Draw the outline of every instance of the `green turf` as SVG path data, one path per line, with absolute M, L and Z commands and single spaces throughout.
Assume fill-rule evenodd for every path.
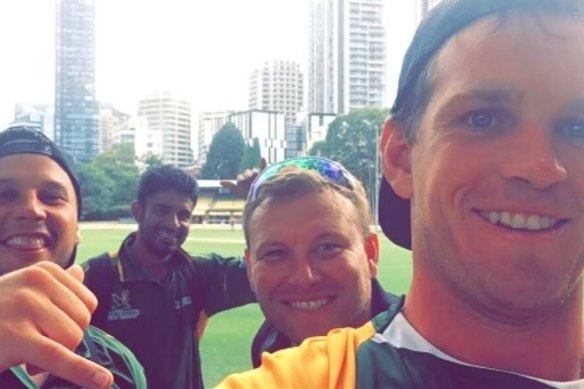
M 210 319 L 201 344 L 201 351 L 205 384 L 210 387 L 216 384 L 229 374 L 251 368 L 250 357 L 250 346 L 252 338 L 262 320 L 261 310 L 253 304 L 241 308 L 218 314 Z M 386 289 L 398 294 L 406 293 L 411 277 L 411 269 L 410 252 L 391 245 L 385 238 L 380 238 L 381 250 L 378 277 Z M 232 231 L 228 228 L 223 230 L 193 228 L 189 237 L 184 246 L 187 251 L 194 254 L 203 254 L 214 251 L 225 256 L 242 254 L 244 245 L 242 231 Z M 114 228 L 109 230 L 81 229 L 82 240 L 78 253 L 78 261 L 80 262 L 105 251 L 116 251 L 121 241 L 131 230 L 120 228 Z

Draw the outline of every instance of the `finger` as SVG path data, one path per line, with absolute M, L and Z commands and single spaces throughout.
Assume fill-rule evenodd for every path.
M 78 313 L 71 314 L 62 310 L 58 306 L 53 306 L 49 303 L 46 308 L 39 308 L 33 311 L 31 317 L 37 328 L 42 334 L 70 350 L 74 350 L 81 342 L 83 335 L 83 330 L 89 325 L 90 313 L 86 310 L 86 315 L 82 319 L 83 323 L 79 324 Z
M 97 308 L 97 299 L 91 291 L 79 281 L 79 272 L 78 265 L 72 267 L 66 271 L 54 264 L 44 261 L 25 269 L 32 274 L 27 275 L 32 278 L 30 281 L 32 285 L 43 286 L 43 291 L 49 296 L 58 295 L 57 290 L 66 293 L 54 283 L 49 282 L 54 280 L 61 284 L 67 290 L 72 294 L 67 294 L 68 298 L 72 298 L 80 300 L 91 313 Z M 68 306 L 68 301 L 61 301 L 59 307 Z M 49 274 L 35 271 L 39 269 Z
M 67 270 L 66 268 L 66 272 L 78 281 L 82 283 L 84 279 L 84 271 L 82 267 L 80 265 L 74 264 L 75 265 L 71 265 Z
M 33 365 L 42 370 L 64 379 L 82 387 L 101 389 L 110 387 L 113 383 L 113 374 L 103 367 L 74 353 L 63 346 L 43 336 L 38 336 L 31 339 L 29 345 L 23 351 L 23 360 L 28 363 Z
M 221 186 L 230 190 L 234 189 L 236 186 L 236 185 L 233 181 L 229 180 L 224 180 L 220 181 L 220 183 Z

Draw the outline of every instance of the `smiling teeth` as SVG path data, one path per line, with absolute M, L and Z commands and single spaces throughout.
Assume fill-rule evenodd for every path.
M 541 230 L 552 228 L 558 223 L 558 219 L 546 216 L 529 214 L 494 211 L 480 211 L 481 216 L 489 221 L 493 224 L 500 224 L 508 227 L 514 229 Z
M 304 310 L 316 310 L 320 308 L 326 304 L 327 303 L 327 299 L 317 299 L 319 300 L 303 301 L 293 301 L 289 302 L 289 305 L 294 308 Z
M 9 238 L 6 242 L 6 245 L 16 248 L 37 249 L 41 248 L 45 246 L 45 240 L 41 237 L 17 236 Z

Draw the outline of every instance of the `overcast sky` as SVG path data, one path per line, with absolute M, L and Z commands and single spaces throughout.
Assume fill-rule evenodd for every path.
M 133 114 L 138 100 L 146 94 L 170 88 L 192 101 L 195 111 L 234 109 L 245 109 L 247 101 L 247 85 L 250 70 L 262 60 L 271 58 L 294 59 L 305 63 L 307 58 L 308 0 L 96 0 L 96 86 L 98 99 L 112 103 L 121 109 Z M 54 90 L 54 56 L 55 0 L 0 0 L 0 126 L 4 127 L 12 119 L 15 102 L 52 102 Z M 401 58 L 414 30 L 414 0 L 385 0 L 385 24 L 387 32 L 388 62 L 388 95 L 393 96 Z

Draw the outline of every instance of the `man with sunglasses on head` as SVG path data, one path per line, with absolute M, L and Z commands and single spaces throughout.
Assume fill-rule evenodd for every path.
M 584 388 L 583 274 L 584 268 L 584 16 L 584 0 L 442 0 L 422 21 L 405 56 L 391 119 L 384 126 L 380 142 L 384 177 L 379 201 L 382 229 L 392 241 L 412 250 L 413 280 L 406 298 L 360 328 L 335 330 L 326 337 L 308 339 L 300 347 L 273 354 L 259 369 L 229 378 L 224 387 L 503 388 Z
M 305 157 L 285 161 L 271 165 L 256 178 L 250 190 L 244 212 L 243 225 L 246 242 L 245 256 L 250 283 L 266 319 L 255 338 L 252 347 L 252 361 L 255 367 L 260 366 L 262 352 L 273 352 L 299 344 L 308 337 L 325 334 L 335 328 L 349 326 L 357 328 L 385 309 L 398 298 L 385 292 L 376 279 L 379 248 L 376 234 L 370 230 L 371 214 L 366 194 L 360 182 L 338 163 L 319 157 Z
M 73 159 L 45 136 L 33 129 L 13 127 L 0 133 L 0 388 L 134 388 L 146 388 L 143 369 L 129 350 L 115 339 L 98 329 L 88 326 L 92 312 L 96 306 L 95 296 L 82 284 L 83 270 L 77 265 L 73 265 L 77 245 L 79 241 L 78 220 L 81 210 L 80 188 Z
M 126 236 L 117 253 L 105 253 L 84 263 L 86 270 L 85 283 L 97 296 L 99 305 L 92 318 L 92 324 L 112 334 L 130 348 L 144 367 L 150 388 L 156 389 L 175 388 L 187 389 L 203 387 L 199 349 L 199 338 L 207 317 L 218 312 L 256 301 L 249 287 L 244 261 L 233 258 L 223 258 L 217 255 L 191 258 L 181 247 L 189 233 L 191 218 L 199 194 L 196 179 L 176 167 L 166 165 L 147 170 L 140 178 L 137 199 L 132 206 L 133 215 L 138 224 L 138 230 Z

